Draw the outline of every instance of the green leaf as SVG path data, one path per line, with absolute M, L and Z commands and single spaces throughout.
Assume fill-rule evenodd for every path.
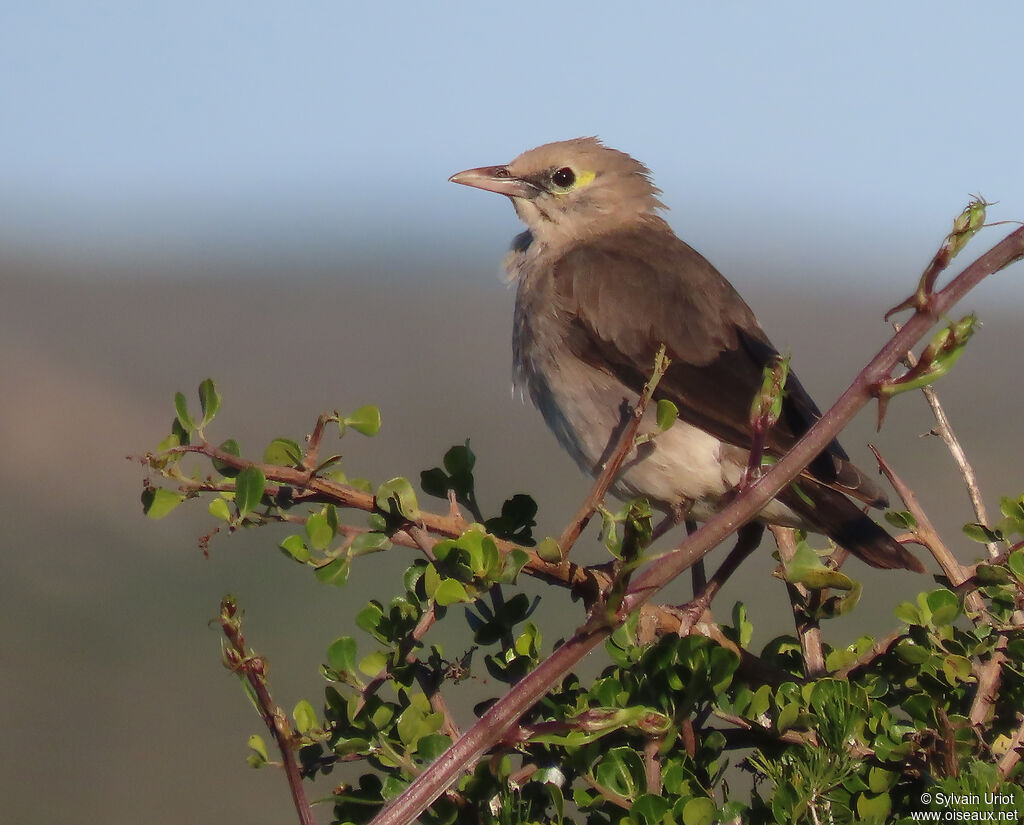
M 321 583 L 328 584 L 335 586 L 344 586 L 347 582 L 350 570 L 350 560 L 346 557 L 339 557 L 317 567 L 314 573 L 315 578 Z
M 166 516 L 180 504 L 186 498 L 179 493 L 163 488 L 148 488 L 142 492 L 141 498 L 145 514 L 151 519 L 160 519 Z
M 225 522 L 230 522 L 231 518 L 231 513 L 227 502 L 224 498 L 218 497 L 210 502 L 208 509 L 211 516 Z
M 898 529 L 909 531 L 916 529 L 917 525 L 916 518 L 908 511 L 897 511 L 894 510 L 885 512 L 884 516 L 887 522 Z
M 930 624 L 937 626 L 952 624 L 960 615 L 962 610 L 960 601 L 956 595 L 949 590 L 942 589 L 931 592 L 927 595 L 926 602 L 932 615 Z
M 906 601 L 899 604 L 894 610 L 895 617 L 901 621 L 909 625 L 919 625 L 923 624 L 923 618 L 918 607 L 911 602 Z
M 174 403 L 178 422 L 182 428 L 187 433 L 196 428 L 188 410 L 187 400 L 184 394 L 180 392 L 176 392 L 174 398 Z
M 417 743 L 416 751 L 417 757 L 427 763 L 433 762 L 438 757 L 442 754 L 451 746 L 452 742 L 448 737 L 442 734 L 435 733 L 431 733 L 420 737 Z
M 400 741 L 410 750 L 414 750 L 418 739 L 426 732 L 424 722 L 424 715 L 422 711 L 413 705 L 409 705 L 400 715 L 397 721 L 396 728 Z
M 418 502 L 412 486 L 406 478 L 399 477 L 390 480 L 381 485 L 378 489 L 375 500 L 376 506 L 383 512 L 402 519 L 414 521 L 419 518 Z
M 820 590 L 828 588 L 833 588 L 850 591 L 854 589 L 855 585 L 854 581 L 844 573 L 825 566 L 814 551 L 804 542 L 800 542 L 797 547 L 792 559 L 785 567 L 785 579 L 791 583 L 800 584 L 814 590 Z
M 350 415 L 345 417 L 344 422 L 347 426 L 366 436 L 375 436 L 379 431 L 381 427 L 381 415 L 379 409 L 375 406 L 369 404 L 358 409 Z
M 453 476 L 471 473 L 475 465 L 476 458 L 474 452 L 470 449 L 468 440 L 464 445 L 458 445 L 454 446 L 448 450 L 443 458 L 443 464 L 448 473 Z
M 201 422 L 198 427 L 200 431 L 213 420 L 221 406 L 221 397 L 215 386 L 214 381 L 210 378 L 206 378 L 199 386 L 198 390 L 203 417 Z
M 218 459 L 212 458 L 211 462 L 215 470 L 221 475 L 225 477 L 233 478 L 237 476 L 239 472 L 238 468 L 233 467 Z M 218 446 L 221 451 L 240 458 L 240 449 L 238 443 L 233 439 L 227 439 Z
M 896 655 L 907 664 L 916 665 L 922 664 L 931 658 L 931 652 L 926 648 L 920 646 L 908 639 L 902 641 L 896 646 L 895 651 Z
M 350 547 L 350 553 L 354 557 L 370 553 L 383 551 L 388 549 L 391 545 L 390 539 L 386 534 L 377 532 L 360 533 L 354 538 Z
M 302 463 L 303 457 L 301 448 L 295 441 L 285 438 L 276 438 L 265 448 L 263 459 L 264 463 L 292 467 L 299 467 Z
M 562 554 L 559 546 L 556 540 L 550 537 L 547 537 L 541 541 L 537 548 L 537 555 L 544 561 L 550 563 L 559 563 L 562 559 Z
M 500 580 L 502 583 L 515 584 L 519 574 L 529 561 L 530 557 L 526 551 L 516 548 L 509 552 L 503 559 L 503 567 Z
M 280 547 L 294 560 L 301 563 L 308 563 L 311 559 L 311 553 L 300 535 L 294 534 L 287 537 L 281 542 Z
M 379 628 L 384 618 L 384 613 L 382 605 L 379 602 L 371 601 L 358 613 L 355 620 L 358 627 L 368 633 L 375 635 L 379 635 Z
M 292 716 L 296 724 L 296 728 L 300 734 L 305 734 L 319 727 L 319 722 L 316 712 L 311 704 L 306 700 L 300 700 L 293 709 Z
M 308 516 L 305 528 L 312 548 L 319 551 L 325 550 L 333 540 L 335 536 L 335 531 L 330 524 L 326 514 L 318 513 Z
M 441 606 L 448 606 L 455 603 L 472 601 L 462 583 L 454 579 L 449 578 L 441 581 L 434 593 L 433 597 L 437 604 Z
M 250 466 L 240 471 L 236 479 L 235 501 L 240 515 L 244 516 L 258 506 L 263 495 L 266 481 L 263 472 L 258 467 Z
M 388 657 L 383 651 L 375 651 L 367 656 L 359 662 L 358 669 L 363 673 L 371 678 L 376 676 L 387 667 Z
M 162 453 L 182 445 L 188 443 L 187 435 L 182 433 L 179 423 L 175 417 L 172 426 L 172 433 L 159 442 L 156 449 L 157 453 Z
M 247 745 L 252 752 L 247 760 L 250 767 L 257 768 L 261 767 L 269 762 L 269 758 L 264 740 L 258 735 L 254 734 L 249 737 Z
M 447 473 L 439 467 L 428 470 L 421 471 L 420 478 L 421 489 L 428 495 L 442 499 L 447 498 L 447 492 L 449 488 L 449 477 Z
M 886 770 L 879 766 L 873 766 L 869 769 L 868 776 L 868 786 L 872 793 L 879 794 L 887 791 L 894 787 L 900 776 L 899 772 Z
M 684 825 L 711 825 L 715 820 L 715 816 L 717 809 L 715 802 L 707 797 L 694 797 L 686 802 L 683 808 L 682 818 Z
M 957 686 L 961 683 L 969 680 L 971 676 L 971 665 L 970 660 L 965 657 L 951 654 L 944 657 L 942 661 L 942 666 L 943 674 L 947 682 L 952 686 Z
M 657 401 L 656 410 L 656 420 L 659 430 L 664 432 L 671 428 L 677 419 L 679 410 L 677 406 L 671 401 L 667 399 L 661 399 Z
M 777 719 L 777 728 L 780 733 L 783 733 L 794 725 L 798 718 L 800 708 L 798 702 L 789 702 L 781 707 Z
M 648 793 L 640 796 L 630 810 L 629 821 L 641 823 L 641 825 L 662 825 L 664 816 L 668 813 L 671 807 L 670 801 L 662 796 L 657 796 Z
M 1020 499 L 1014 499 L 1007 497 L 1000 498 L 1000 511 L 1005 517 L 1017 520 L 1024 520 L 1024 500 Z
M 998 542 L 1003 540 L 1003 536 L 997 532 L 978 522 L 972 522 L 964 525 L 962 529 L 965 535 L 972 540 L 981 543 L 985 543 Z
M 340 674 L 351 673 L 356 667 L 355 658 L 357 654 L 357 642 L 352 636 L 342 636 L 331 643 L 327 650 L 327 660 L 331 669 Z
M 1024 550 L 1016 550 L 1008 556 L 1007 565 L 1014 576 L 1019 582 L 1024 583 Z
M 741 602 L 736 602 L 733 607 L 732 616 L 733 623 L 737 636 L 736 640 L 742 648 L 748 647 L 753 635 L 753 624 L 749 621 L 746 606 Z
M 863 793 L 858 796 L 856 806 L 858 817 L 863 820 L 873 820 L 877 822 L 884 822 L 888 820 L 892 805 L 889 793 L 872 794 L 868 793 Z
M 596 768 L 596 778 L 600 785 L 632 801 L 642 793 L 645 786 L 645 771 L 640 757 L 634 749 L 627 747 L 611 748 Z

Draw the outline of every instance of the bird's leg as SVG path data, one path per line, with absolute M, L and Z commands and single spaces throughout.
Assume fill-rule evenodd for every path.
M 693 524 L 696 530 L 695 523 L 688 519 L 689 513 L 693 506 L 694 502 L 692 499 L 683 499 L 671 505 L 667 514 L 656 526 L 652 534 L 652 542 L 655 541 L 682 522 L 686 521 L 688 533 L 693 533 L 688 525 Z
M 691 582 L 692 592 L 695 598 L 706 586 L 707 580 L 704 559 L 702 556 L 690 569 L 691 575 Z M 697 531 L 698 527 L 697 522 L 691 519 L 686 519 L 685 523 L 687 534 L 692 535 Z
M 712 601 L 727 580 L 759 544 L 764 531 L 764 524 L 756 521 L 747 524 L 738 530 L 736 543 L 726 558 L 693 600 L 679 608 L 681 612 L 680 620 L 679 635 L 688 635 L 691 630 L 709 608 Z
M 694 520 L 687 517 L 694 503 L 692 499 L 683 499 L 672 506 L 663 520 L 655 527 L 652 537 L 652 541 L 657 539 L 681 523 L 685 523 L 687 534 L 692 535 L 698 528 L 698 523 Z M 706 575 L 703 557 L 695 563 L 691 569 L 692 591 L 695 596 L 702 590 L 706 583 Z

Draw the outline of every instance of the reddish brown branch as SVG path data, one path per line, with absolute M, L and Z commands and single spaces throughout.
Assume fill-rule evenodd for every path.
M 1024 748 L 1024 715 L 1018 713 L 1017 720 L 1019 724 L 1008 746 L 1007 750 L 1000 759 L 997 765 L 999 771 L 1004 780 L 1008 779 L 1016 766 L 1020 762 Z
M 913 532 L 918 541 L 929 550 L 942 569 L 944 574 L 954 586 L 962 584 L 967 578 L 967 573 L 942 540 L 940 535 L 930 520 L 914 493 L 895 472 L 873 444 L 868 446 L 875 456 L 881 471 L 889 481 L 917 523 Z M 976 616 L 984 612 L 984 602 L 977 593 L 971 592 L 965 596 L 965 604 Z
M 293 802 L 302 825 L 316 825 L 302 782 L 301 772 L 295 757 L 295 751 L 299 745 L 284 711 L 274 703 L 270 693 L 266 676 L 266 663 L 262 658 L 253 654 L 247 647 L 242 632 L 237 606 L 232 598 L 226 598 L 222 601 L 219 622 L 227 643 L 224 653 L 225 665 L 248 682 L 258 711 L 275 741 L 282 758 L 282 763 Z
M 867 365 L 841 397 L 781 460 L 692 536 L 687 538 L 675 551 L 652 563 L 630 586 L 616 617 L 620 622 L 735 530 L 752 519 L 834 439 L 853 416 L 876 395 L 876 388 L 884 382 L 900 359 L 953 305 L 985 277 L 1024 256 L 1024 228 L 1016 230 L 965 269 L 942 291 L 929 295 L 917 307 L 916 312 Z M 502 737 L 507 729 L 576 664 L 611 632 L 613 622 L 602 626 L 581 629 L 489 709 L 481 719 L 374 819 L 375 825 L 407 825 L 419 816 L 474 760 Z
M 624 404 L 619 427 L 621 431 L 587 496 L 558 539 L 559 550 L 564 560 L 597 509 L 603 502 L 608 490 L 614 482 L 625 459 L 636 446 L 636 437 L 644 415 L 653 393 L 668 364 L 664 357 L 663 344 L 654 363 L 654 373 L 645 386 L 635 406 L 631 410 Z
M 802 585 L 786 581 L 786 585 L 797 634 L 802 649 L 805 675 L 809 678 L 819 677 L 826 671 L 819 622 L 811 616 L 811 611 L 820 601 L 822 591 L 810 591 Z M 794 532 L 791 528 L 769 526 L 776 541 L 782 561 L 787 566 L 791 564 L 797 549 Z

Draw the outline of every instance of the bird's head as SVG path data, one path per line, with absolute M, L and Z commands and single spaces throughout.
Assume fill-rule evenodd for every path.
M 506 195 L 511 199 L 518 215 L 537 240 L 557 239 L 576 240 L 653 218 L 663 205 L 658 199 L 659 189 L 652 184 L 648 168 L 627 154 L 604 146 L 598 138 L 588 137 L 546 144 L 523 153 L 506 165 L 471 169 L 452 175 L 450 181 Z

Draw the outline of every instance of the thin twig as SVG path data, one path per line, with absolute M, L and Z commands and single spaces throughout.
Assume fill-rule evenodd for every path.
M 896 490 L 916 521 L 914 532 L 938 561 L 949 581 L 956 587 L 968 580 L 968 573 L 957 561 L 946 547 L 912 491 L 903 483 L 873 445 L 869 445 L 877 460 L 882 471 Z M 972 724 L 979 726 L 985 721 L 998 695 L 1002 665 L 1005 660 L 1006 635 L 1001 633 L 991 657 L 986 663 L 972 661 L 972 672 L 977 680 L 977 686 L 969 715 Z M 964 604 L 972 612 L 975 623 L 988 620 L 983 599 L 975 589 L 964 594 Z
M 988 515 L 980 490 L 976 474 L 959 440 L 952 429 L 946 414 L 933 387 L 927 385 L 921 389 L 934 414 L 937 424 L 935 431 L 943 440 L 962 474 L 975 515 L 979 523 L 988 525 Z M 999 557 L 1000 551 L 996 542 L 988 542 L 986 545 L 990 558 Z
M 929 550 L 953 585 L 959 585 L 967 579 L 967 573 L 942 540 L 914 493 L 895 472 L 874 445 L 868 446 L 875 456 L 881 471 L 896 491 L 916 522 L 913 532 L 923 545 Z M 978 616 L 984 613 L 984 600 L 975 592 L 965 595 L 965 605 Z
M 580 776 L 587 784 L 605 800 L 627 811 L 632 807 L 632 803 L 628 799 L 617 793 L 601 785 L 590 773 L 585 773 Z
M 248 682 L 258 711 L 275 741 L 282 758 L 282 763 L 293 802 L 302 825 L 316 825 L 314 817 L 302 783 L 301 771 L 295 757 L 296 741 L 285 712 L 273 702 L 267 681 L 265 661 L 248 649 L 242 634 L 240 617 L 237 605 L 232 598 L 226 598 L 222 601 L 219 622 L 227 643 L 224 653 L 225 665 Z
M 439 540 L 430 535 L 420 526 L 414 524 L 410 524 L 404 529 L 428 559 L 433 560 L 434 556 L 433 548 Z
M 402 641 L 399 653 L 404 661 L 411 664 L 416 662 L 415 650 L 419 645 L 429 629 L 435 624 L 437 619 L 435 608 L 432 604 L 420 617 L 415 627 Z M 366 705 L 368 699 L 393 677 L 389 668 L 385 668 L 368 682 L 361 692 L 353 714 L 353 718 L 359 714 Z
M 656 388 L 668 365 L 664 356 L 665 348 L 662 344 L 654 363 L 654 371 L 632 410 L 624 402 L 617 439 L 608 443 L 614 444 L 587 496 L 558 539 L 558 544 L 563 560 L 567 558 L 572 547 L 602 502 L 614 482 L 625 459 L 636 446 L 636 437 L 645 412 Z
M 287 493 L 291 503 L 329 503 L 366 512 L 379 512 L 374 495 L 352 486 L 290 467 L 247 460 L 207 443 L 170 448 L 167 453 L 190 453 L 202 455 L 237 470 L 254 467 L 262 471 L 266 480 L 265 494 L 274 499 Z M 542 580 L 563 584 L 583 592 L 589 592 L 594 586 L 594 574 L 581 566 L 566 560 L 559 563 L 550 563 L 541 559 L 534 548 L 526 547 L 507 540 L 495 538 L 495 545 L 503 555 L 517 549 L 526 552 L 530 558 L 525 569 Z M 418 525 L 430 533 L 445 538 L 458 538 L 465 531 L 465 521 L 460 517 L 443 516 L 420 509 Z M 212 491 L 235 490 L 231 483 L 175 478 L 174 482 L 182 492 L 189 493 Z M 415 547 L 420 546 L 403 531 L 398 531 L 390 538 L 397 543 Z M 145 460 L 157 461 L 159 457 L 151 456 Z
M 336 413 L 334 414 L 321 414 L 318 418 L 312 434 L 308 438 L 308 445 L 303 457 L 302 465 L 305 470 L 310 473 L 316 470 L 317 466 L 320 445 L 324 434 L 326 423 L 339 420 Z
M 961 473 L 976 517 L 979 523 L 988 525 L 988 516 L 976 474 L 958 438 L 952 428 L 947 415 L 939 399 L 936 391 L 932 385 L 926 385 L 921 388 L 936 421 L 936 426 L 930 433 L 937 435 L 943 440 Z M 986 545 L 990 557 L 995 559 L 999 554 L 998 544 L 989 541 Z M 917 359 L 913 352 L 908 351 L 904 360 L 911 369 L 917 363 Z M 893 324 L 894 328 L 898 330 L 899 324 Z
M 826 671 L 819 622 L 813 618 L 813 609 L 820 601 L 822 591 L 809 591 L 804 585 L 785 581 L 789 597 L 796 630 L 803 654 L 805 676 L 809 678 L 819 677 Z M 791 564 L 797 549 L 793 529 L 770 524 L 769 528 L 776 541 L 782 561 L 787 566 Z

